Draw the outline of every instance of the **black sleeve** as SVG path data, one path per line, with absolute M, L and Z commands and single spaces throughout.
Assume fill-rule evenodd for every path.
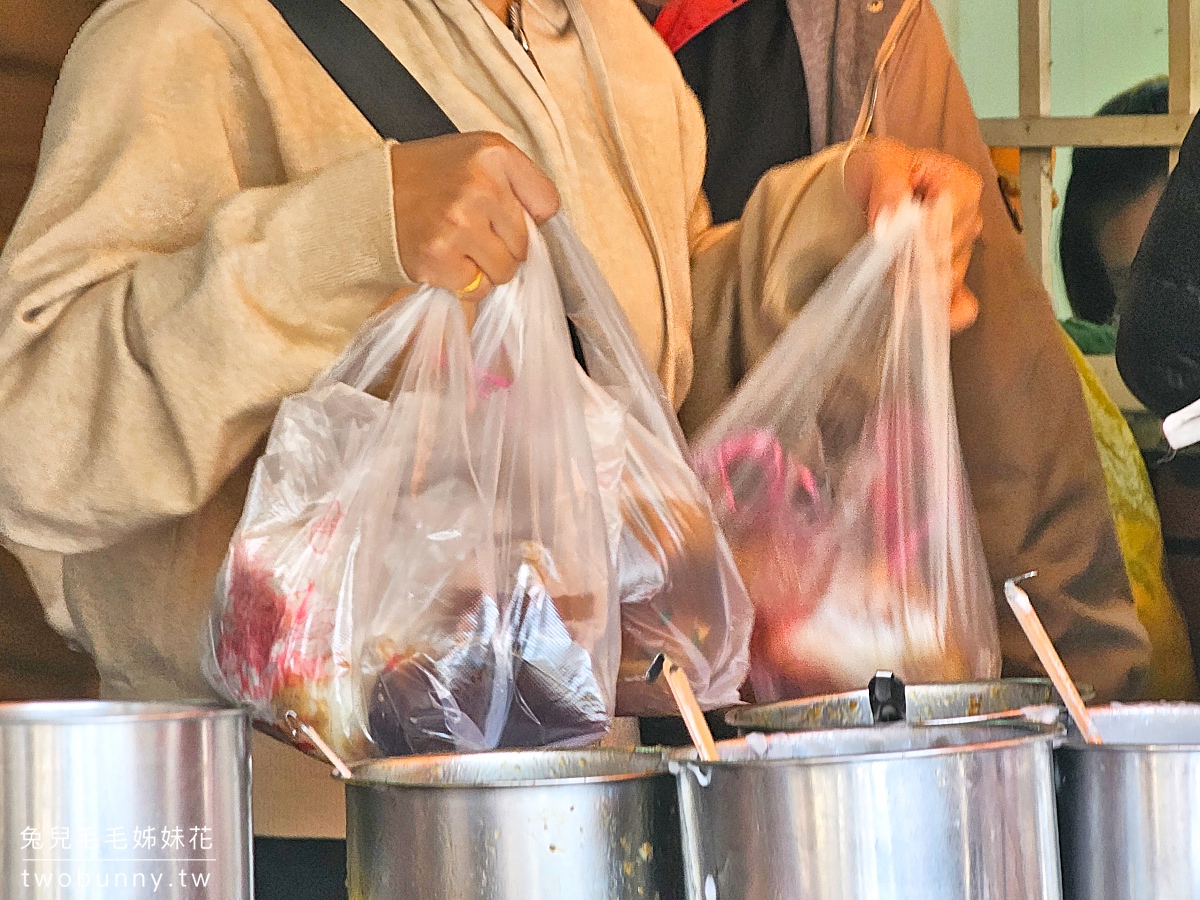
M 1178 164 L 1153 215 L 1133 264 L 1130 299 L 1119 321 L 1116 356 L 1120 374 L 1134 395 L 1160 416 L 1166 416 L 1200 398 L 1200 130 L 1195 119 L 1182 146 Z

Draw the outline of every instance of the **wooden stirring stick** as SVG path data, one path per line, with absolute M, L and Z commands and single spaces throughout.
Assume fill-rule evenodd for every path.
M 353 773 L 343 760 L 334 752 L 315 730 L 299 719 L 294 710 L 288 710 L 284 717 L 291 731 L 293 738 L 297 738 L 301 734 L 316 746 L 334 768 L 338 777 L 344 780 L 349 780 L 353 778 Z
M 1018 586 L 1019 582 L 1035 577 L 1036 573 L 1029 573 L 1020 577 L 1007 580 L 1004 589 L 1006 598 L 1024 632 L 1055 687 L 1066 704 L 1068 711 L 1085 740 L 1088 744 L 1101 744 L 1102 740 L 1077 689 L 1031 603 L 1028 594 Z
M 654 683 L 661 673 L 665 678 L 692 740 L 699 752 L 702 761 L 714 762 L 719 760 L 719 755 L 708 724 L 691 688 L 684 670 L 660 653 L 651 664 L 646 675 L 647 683 Z

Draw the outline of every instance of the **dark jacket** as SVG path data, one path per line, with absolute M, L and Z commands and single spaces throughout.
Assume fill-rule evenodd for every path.
M 1117 362 L 1122 378 L 1137 398 L 1164 418 L 1200 398 L 1200 130 L 1194 121 L 1180 150 L 1179 161 L 1156 208 L 1133 263 L 1130 299 L 1118 326 Z

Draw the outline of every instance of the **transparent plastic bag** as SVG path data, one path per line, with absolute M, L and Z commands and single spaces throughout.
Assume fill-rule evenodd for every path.
M 951 682 L 999 676 L 1000 658 L 992 590 L 959 450 L 949 362 L 950 214 L 946 207 L 909 204 L 882 220 L 830 276 L 696 442 L 695 464 L 709 491 L 756 609 L 750 676 L 757 701 L 767 701 L 862 688 L 877 670 L 891 670 L 910 682 Z
M 560 284 L 568 314 L 576 326 L 588 372 L 578 371 L 609 534 L 620 598 L 622 651 L 616 710 L 622 715 L 674 714 L 677 710 L 663 682 L 647 685 L 644 675 L 655 656 L 663 651 L 684 669 L 701 705 L 710 709 L 737 703 L 748 668 L 753 609 L 701 483 L 687 462 L 688 454 L 673 411 L 655 374 L 646 367 L 625 314 L 589 253 L 560 214 L 545 226 L 555 251 Z
M 561 303 L 546 249 L 538 238 L 515 280 L 494 290 L 482 304 L 472 343 L 457 296 L 425 287 L 368 324 L 325 378 L 281 406 L 219 580 L 207 671 L 212 682 L 231 699 L 250 704 L 256 718 L 282 731 L 292 710 L 346 758 L 589 743 L 604 734 L 611 720 L 619 645 L 616 602 L 594 464 Z
M 230 699 L 248 704 L 259 721 L 280 724 L 289 708 L 319 730 L 340 753 L 352 758 L 367 754 L 363 735 L 355 719 L 356 689 L 351 660 L 353 609 L 338 607 L 343 581 L 353 578 L 355 527 L 343 514 L 356 486 L 339 478 L 374 441 L 373 432 L 386 416 L 386 403 L 339 384 L 326 384 L 283 402 L 264 455 L 256 467 L 242 521 L 218 578 L 217 593 L 223 608 L 212 624 L 212 641 L 206 669 L 210 681 Z M 310 466 L 296 467 L 295 458 L 311 460 Z
M 443 612 L 444 628 L 454 626 L 454 591 L 467 584 L 495 596 L 490 524 L 492 493 L 478 477 L 467 437 L 468 423 L 476 413 L 468 337 L 460 304 L 452 294 L 424 289 L 369 323 L 330 371 L 307 391 L 282 402 L 263 456 L 257 463 L 243 514 L 217 582 L 208 671 L 210 681 L 231 699 L 249 704 L 256 719 L 287 733 L 286 713 L 293 711 L 347 759 L 377 755 L 367 727 L 368 711 L 360 657 L 369 632 L 396 561 L 416 560 L 404 602 L 410 622 L 427 622 Z M 390 636 L 402 645 L 413 636 L 403 631 Z M 459 526 L 458 540 L 443 539 Z
M 427 668 L 396 652 L 379 653 L 373 663 L 379 667 L 372 734 L 385 752 L 486 749 L 496 747 L 567 746 L 588 743 L 604 735 L 611 719 L 619 644 L 617 608 L 596 478 L 561 298 L 545 244 L 535 230 L 531 235 L 529 258 L 511 282 L 496 289 L 482 303 L 472 333 L 474 376 L 481 409 L 469 423 L 477 473 L 493 498 L 490 518 L 496 609 L 486 591 L 466 599 L 465 624 L 453 645 L 456 674 L 466 685 L 460 693 L 478 704 L 479 695 L 496 697 L 490 707 L 504 715 L 465 715 L 480 726 L 480 736 L 455 734 L 453 741 L 427 727 L 414 728 L 408 693 L 414 672 L 428 681 Z M 371 633 L 391 635 L 403 626 L 403 606 L 385 599 Z M 494 661 L 477 648 L 497 645 L 500 636 L 505 649 Z M 404 724 L 402 737 L 390 723 Z M 418 700 L 430 692 L 417 690 Z

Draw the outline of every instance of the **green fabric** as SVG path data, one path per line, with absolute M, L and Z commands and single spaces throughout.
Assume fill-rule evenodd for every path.
M 1073 341 L 1085 355 L 1110 355 L 1115 353 L 1116 343 L 1116 328 L 1112 325 L 1098 325 L 1089 321 L 1077 318 L 1069 318 L 1061 323 Z

